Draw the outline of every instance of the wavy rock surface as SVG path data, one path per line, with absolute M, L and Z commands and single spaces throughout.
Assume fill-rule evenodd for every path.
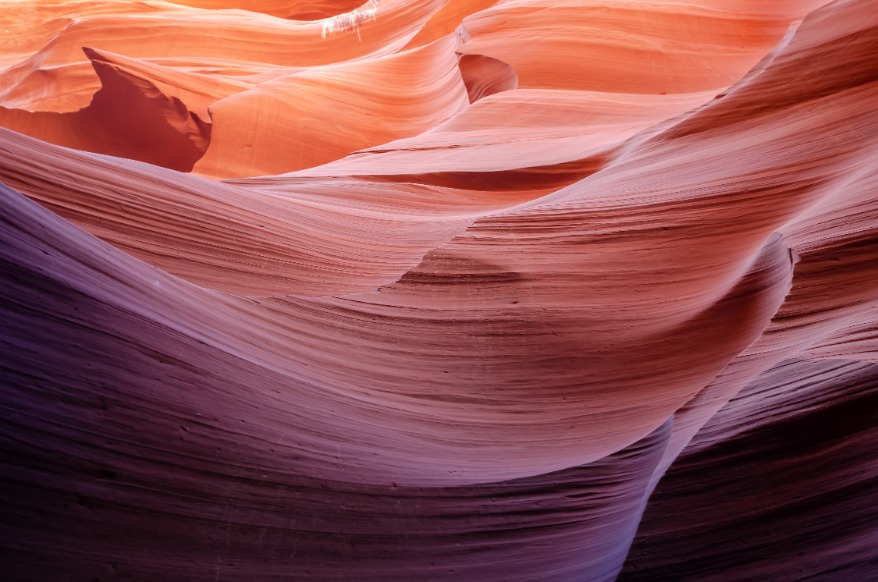
M 870 579 L 878 575 L 878 448 L 878 64 L 878 13 L 868 0 L 737 1 L 453 0 L 342 2 L 116 2 L 27 0 L 0 15 L 0 303 L 1 556 L 11 579 L 630 580 Z M 27 36 L 7 32 L 14 22 L 27 23 Z

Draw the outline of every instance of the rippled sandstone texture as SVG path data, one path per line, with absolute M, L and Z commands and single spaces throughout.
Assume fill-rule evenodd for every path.
M 16 580 L 802 580 L 866 580 L 878 576 L 878 21 L 872 0 L 563 0 L 184 1 L 16 0 L 0 9 L 0 398 L 0 547 L 5 577 Z

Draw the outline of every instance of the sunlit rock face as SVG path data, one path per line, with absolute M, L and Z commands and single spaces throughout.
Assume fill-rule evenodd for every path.
M 872 0 L 369 0 L 13 1 L 0 8 L 0 494 L 0 554 L 9 580 L 868 580 L 878 578 L 878 12 Z

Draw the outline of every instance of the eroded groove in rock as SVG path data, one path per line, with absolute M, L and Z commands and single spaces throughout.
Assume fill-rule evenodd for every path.
M 22 0 L 0 11 L 0 549 L 6 575 L 14 580 L 253 580 L 286 579 L 441 580 L 872 579 L 878 575 L 875 535 L 878 302 L 878 14 L 868 0 L 721 1 L 565 0 L 180 1 Z

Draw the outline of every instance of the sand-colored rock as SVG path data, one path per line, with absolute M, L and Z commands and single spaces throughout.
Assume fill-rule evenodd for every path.
M 467 93 L 454 52 L 458 41 L 453 35 L 425 47 L 382 58 L 325 67 L 319 67 L 261 84 L 251 90 L 233 95 L 213 104 L 210 109 L 215 134 L 208 150 L 195 167 L 197 174 L 218 178 L 232 178 L 283 173 L 318 165 L 338 159 L 354 151 L 414 135 L 441 123 L 464 109 L 468 103 Z
M 455 580 L 870 579 L 876 576 L 878 357 L 878 15 L 869 1 L 455 1 L 126 3 L 58 0 L 13 3 L 0 29 L 0 384 L 1 479 L 0 552 L 10 579 L 256 580 L 272 579 Z M 18 18 L 31 32 L 18 38 L 7 29 Z

